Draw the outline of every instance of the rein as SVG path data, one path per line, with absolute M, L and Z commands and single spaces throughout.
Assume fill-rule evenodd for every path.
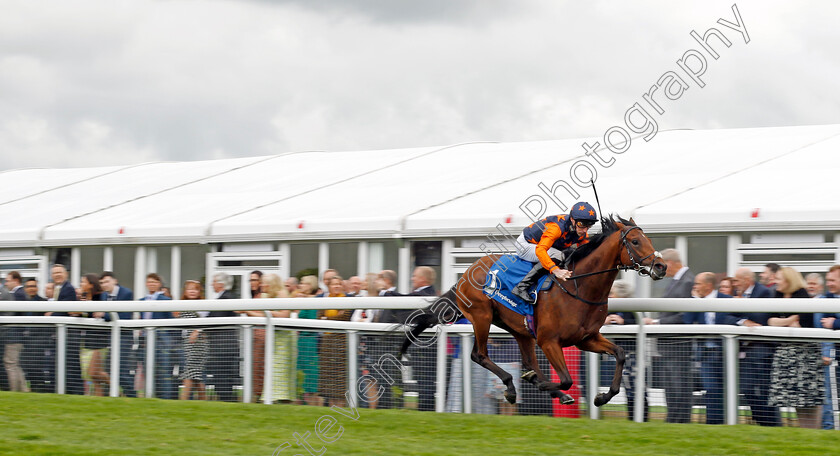
M 586 277 L 605 273 L 615 271 L 625 271 L 633 268 L 629 266 L 616 266 L 616 267 L 594 272 L 587 273 L 571 276 L 566 280 L 572 280 Z
M 650 275 L 650 269 L 645 268 L 641 263 L 652 256 L 656 256 L 657 252 L 652 253 L 639 260 L 636 259 L 636 256 L 630 247 L 627 242 L 626 237 L 632 230 L 637 229 L 642 230 L 637 225 L 621 233 L 621 241 L 628 253 L 629 257 L 633 263 L 632 265 L 618 265 L 612 268 L 594 272 L 580 274 L 569 277 L 567 280 L 573 280 L 590 276 L 611 272 L 626 271 L 631 269 L 636 271 L 641 275 Z M 600 302 L 591 301 L 584 298 L 567 290 L 559 280 L 552 274 L 551 278 L 563 291 L 572 297 L 590 305 L 604 305 L 608 303 L 607 300 Z

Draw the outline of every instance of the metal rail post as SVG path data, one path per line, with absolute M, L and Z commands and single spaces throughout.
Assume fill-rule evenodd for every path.
M 357 395 L 358 388 L 357 388 L 359 368 L 358 367 L 358 345 L 359 336 L 357 331 L 353 330 L 347 330 L 347 337 L 348 363 L 348 383 L 349 387 L 348 394 L 348 406 L 353 407 L 359 403 Z
M 263 395 L 262 400 L 264 404 L 271 404 L 273 401 L 273 377 L 274 379 L 273 365 L 275 342 L 274 324 L 271 311 L 264 311 L 267 320 L 265 329 L 264 372 L 265 379 L 263 383 Z
M 463 394 L 463 412 L 468 414 L 472 413 L 472 385 L 471 368 L 472 362 L 470 354 L 472 353 L 473 345 L 473 335 L 464 333 L 460 335 L 461 343 L 461 348 L 460 352 L 461 356 L 462 368 L 463 376 L 462 374 L 463 384 L 462 388 Z
M 119 397 L 120 393 L 120 379 L 121 343 L 121 329 L 119 316 L 117 312 L 111 312 L 112 323 L 111 328 L 111 341 L 110 354 L 111 358 L 110 369 L 110 382 L 109 397 Z
M 146 370 L 145 377 L 145 397 L 150 398 L 155 396 L 155 369 L 157 360 L 155 358 L 156 332 L 156 328 L 152 327 L 146 327 L 146 347 L 145 366 Z
M 739 350 L 738 345 L 738 339 L 732 335 L 724 335 L 724 366 L 725 377 L 724 381 L 725 399 L 725 408 L 726 424 L 731 425 L 738 424 L 738 374 L 737 376 L 738 362 L 737 364 Z
M 647 348 L 647 338 L 645 333 L 644 316 L 643 312 L 634 312 L 636 320 L 639 326 L 639 330 L 636 336 L 636 341 L 635 372 L 634 399 L 635 407 L 633 411 L 633 420 L 640 423 L 644 421 L 644 414 L 646 406 L 645 400 L 646 394 L 646 384 Z
M 243 333 L 243 388 L 243 403 L 250 403 L 252 399 L 252 392 L 253 384 L 252 380 L 253 374 L 253 327 L 250 325 L 242 325 Z
M 599 391 L 600 356 L 598 353 L 590 352 L 586 352 L 586 377 L 587 405 L 589 418 L 596 420 L 600 418 L 600 408 L 594 405 L 594 400 Z
M 838 394 L 836 370 L 838 363 L 833 357 L 833 360 L 829 366 L 830 384 L 830 400 L 833 407 L 832 411 L 833 421 L 833 426 L 834 430 L 840 430 L 840 409 L 838 409 Z
M 447 350 L 447 326 L 438 326 L 437 352 L 436 361 L 437 367 L 435 408 L 436 412 L 442 413 L 445 411 L 446 395 L 446 372 Z
M 56 377 L 57 384 L 56 389 L 57 394 L 66 394 L 66 366 L 67 332 L 67 328 L 65 324 L 57 324 L 56 352 L 57 356 Z

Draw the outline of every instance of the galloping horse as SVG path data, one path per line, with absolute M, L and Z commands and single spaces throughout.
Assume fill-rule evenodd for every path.
M 591 237 L 589 242 L 576 249 L 567 260 L 567 266 L 575 275 L 565 282 L 559 282 L 547 290 L 539 293 L 534 315 L 536 341 L 559 376 L 560 383 L 550 382 L 540 370 L 537 362 L 533 336 L 525 326 L 522 316 L 489 298 L 482 290 L 487 275 L 498 257 L 494 255 L 483 257 L 471 265 L 455 286 L 427 308 L 412 316 L 407 323 L 410 330 L 399 354 L 404 354 L 411 343 L 427 328 L 443 323 L 441 313 L 446 310 L 455 315 L 446 322 L 452 322 L 462 313 L 472 324 L 476 340 L 471 355 L 472 360 L 497 375 L 506 387 L 504 396 L 512 405 L 516 400 L 516 390 L 510 374 L 499 367 L 488 357 L 487 344 L 490 326 L 494 324 L 506 330 L 516 339 L 521 352 L 523 364 L 523 378 L 567 404 L 574 400 L 562 391 L 570 389 L 573 382 L 566 365 L 562 347 L 575 346 L 582 350 L 613 355 L 618 363 L 609 391 L 596 396 L 595 405 L 600 406 L 610 401 L 619 391 L 625 359 L 624 350 L 599 333 L 607 315 L 607 298 L 618 271 L 632 269 L 655 280 L 665 277 L 666 265 L 643 232 L 632 220 L 614 217 L 601 217 L 602 232 Z

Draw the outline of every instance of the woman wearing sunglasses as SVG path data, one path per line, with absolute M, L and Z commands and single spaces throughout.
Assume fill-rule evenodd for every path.
M 555 259 L 562 261 L 564 257 L 562 251 L 573 246 L 588 243 L 588 230 L 597 222 L 597 214 L 594 208 L 587 202 L 579 202 L 574 204 L 569 214 L 553 215 L 533 223 L 524 229 L 516 241 L 518 257 L 536 264 L 533 268 L 511 292 L 527 303 L 535 303 L 534 297 L 529 293 L 529 289 L 548 271 L 555 275 L 559 280 L 564 281 L 571 275 L 570 271 L 561 268 L 555 263 Z

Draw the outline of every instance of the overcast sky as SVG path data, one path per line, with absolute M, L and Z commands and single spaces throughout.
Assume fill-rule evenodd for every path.
M 662 104 L 666 114 L 657 117 L 660 129 L 691 128 L 700 129 L 840 123 L 840 2 L 736 1 L 750 40 L 716 22 L 721 17 L 733 23 L 732 1 L 655 1 L 567 2 L 556 0 L 502 0 L 100 1 L 21 1 L 4 1 L 0 18 L 0 170 L 27 167 L 72 167 L 267 155 L 291 151 L 379 149 L 442 145 L 471 141 L 524 141 L 597 136 L 623 120 L 624 112 L 667 71 L 679 71 L 676 61 L 689 49 L 701 49 L 688 33 L 718 27 L 733 44 L 727 48 L 713 40 L 721 58 L 709 61 L 702 89 L 693 83 L 680 99 Z

